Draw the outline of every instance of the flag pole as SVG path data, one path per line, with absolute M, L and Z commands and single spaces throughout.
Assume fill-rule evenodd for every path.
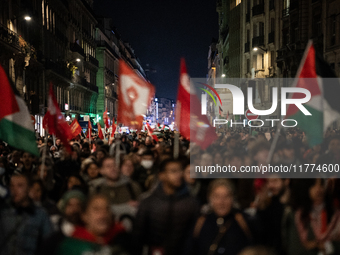
M 178 159 L 179 153 L 179 141 L 180 125 L 180 111 L 181 106 L 180 102 L 177 102 L 176 111 L 176 124 L 178 128 L 178 132 L 174 131 L 175 132 L 174 141 L 174 159 Z
M 46 151 L 48 147 L 47 144 L 47 134 L 45 134 L 45 139 L 44 137 L 45 145 L 42 156 L 42 163 L 40 173 L 40 179 L 43 180 L 44 171 L 46 158 Z
M 89 141 L 90 152 L 92 153 L 91 139 L 91 134 L 92 136 L 91 132 L 92 133 L 89 125 L 88 127 Z

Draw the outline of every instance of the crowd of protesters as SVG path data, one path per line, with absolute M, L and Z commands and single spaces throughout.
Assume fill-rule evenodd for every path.
M 0 143 L 0 255 L 91 255 L 130 254 L 134 255 L 191 254 L 205 255 L 222 254 L 261 255 L 280 254 L 340 254 L 340 181 L 336 178 L 291 179 L 278 176 L 267 178 L 225 178 L 221 179 L 195 178 L 190 172 L 191 167 L 197 165 L 232 165 L 239 168 L 243 165 L 255 165 L 266 164 L 272 141 L 275 132 L 262 132 L 258 130 L 249 135 L 247 130 L 233 130 L 220 133 L 208 150 L 203 151 L 197 146 L 179 137 L 179 156 L 174 160 L 174 133 L 170 131 L 161 131 L 157 141 L 143 133 L 137 133 L 119 135 L 109 143 L 93 137 L 92 141 L 79 137 L 70 142 L 72 154 L 58 140 L 38 138 L 37 143 L 40 150 L 40 158 L 8 147 L 5 143 Z M 335 130 L 330 130 L 326 133 L 323 144 L 308 149 L 303 132 L 295 129 L 291 131 L 282 131 L 272 159 L 272 163 L 292 164 L 315 163 L 340 164 L 340 138 Z

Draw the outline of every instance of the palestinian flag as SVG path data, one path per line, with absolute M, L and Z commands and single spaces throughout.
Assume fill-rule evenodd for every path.
M 18 149 L 26 151 L 34 155 L 39 156 L 39 153 L 36 142 L 35 132 L 34 128 L 32 124 L 32 120 L 26 105 L 23 99 L 19 96 L 15 95 L 5 72 L 0 64 L 0 91 L 1 89 L 0 98 L 0 139 L 9 144 L 9 145 Z
M 303 105 L 311 115 L 306 115 L 293 104 L 289 105 L 286 116 L 286 119 L 295 119 L 298 123 L 298 127 L 305 131 L 308 141 L 310 147 L 322 143 L 324 133 L 330 124 L 332 124 L 335 120 L 340 119 L 340 104 L 337 96 L 340 95 L 340 84 L 333 71 L 328 64 L 324 61 L 322 57 L 317 54 L 313 45 L 312 41 L 309 41 L 300 65 L 295 83 L 296 87 L 304 88 L 310 91 L 311 95 L 311 99 Z M 303 98 L 306 96 L 301 93 L 294 93 L 291 98 Z M 312 79 L 305 79 L 307 78 L 314 78 Z

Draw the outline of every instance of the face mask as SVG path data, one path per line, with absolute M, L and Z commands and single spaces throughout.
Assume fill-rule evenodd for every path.
M 0 175 L 3 175 L 5 172 L 5 168 L 4 167 L 0 167 Z
M 150 169 L 153 165 L 153 161 L 151 160 L 143 160 L 142 159 L 141 164 L 145 169 Z

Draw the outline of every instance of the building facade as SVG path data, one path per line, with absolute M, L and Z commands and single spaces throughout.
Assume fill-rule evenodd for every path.
M 91 6 L 92 2 L 83 0 L 73 0 L 69 1 L 61 0 L 15 0 L 13 1 L 0 1 L 0 25 L 1 31 L 0 42 L 2 46 L 0 52 L 1 64 L 9 74 L 10 78 L 19 92 L 24 98 L 32 115 L 36 117 L 36 131 L 43 136 L 42 120 L 47 108 L 47 95 L 51 83 L 61 111 L 73 118 L 78 118 L 83 114 L 96 114 L 96 103 L 98 92 L 96 84 L 96 75 L 98 68 L 98 62 L 96 58 L 95 28 L 97 23 Z
M 340 72 L 340 0 L 284 0 L 280 1 L 272 0 L 218 0 L 216 9 L 219 15 L 219 37 L 217 46 L 218 52 L 214 61 L 215 69 L 208 59 L 208 79 L 212 85 L 212 79 L 225 78 L 239 77 L 240 84 L 233 84 L 240 87 L 246 96 L 248 87 L 253 87 L 253 104 L 256 109 L 269 109 L 272 104 L 272 87 L 289 86 L 289 84 L 273 79 L 262 79 L 266 78 L 294 78 L 297 72 L 304 51 L 309 40 L 313 40 L 316 51 L 324 57 L 338 77 Z M 232 44 L 236 39 L 239 43 L 241 51 L 238 54 L 238 47 Z M 278 112 L 274 112 L 269 118 L 279 118 Z M 237 71 L 240 67 L 239 75 Z M 239 54 L 239 58 L 235 55 Z
M 97 58 L 99 62 L 99 70 L 97 76 L 97 82 L 99 91 L 97 103 L 97 111 L 98 115 L 102 115 L 107 108 L 110 117 L 116 119 L 117 115 L 118 99 L 117 95 L 118 79 L 118 71 L 119 61 L 120 55 L 118 46 L 118 39 L 115 32 L 112 30 L 111 19 L 100 18 L 102 19 L 98 19 L 99 25 L 97 28 L 96 36 L 97 44 Z
M 118 77 L 119 59 L 123 59 L 131 69 L 134 69 L 137 74 L 144 79 L 147 80 L 145 72 L 138 59 L 135 55 L 134 51 L 129 43 L 123 41 L 119 33 L 113 26 L 112 19 L 108 18 L 98 18 L 98 25 L 96 30 L 97 56 L 99 63 L 99 70 L 97 74 L 98 95 L 97 106 L 97 114 L 101 116 L 106 109 L 107 109 L 110 116 L 116 119 L 118 114 L 118 96 L 117 94 L 119 86 Z
M 160 125 L 174 125 L 175 119 L 175 101 L 171 99 L 167 98 L 162 98 L 156 97 L 152 99 L 151 103 L 147 112 L 146 119 L 148 121 L 155 126 L 158 122 Z
M 92 8 L 93 0 L 11 0 L 9 1 L 0 1 L 0 63 L 4 68 L 19 93 L 25 100 L 31 113 L 36 119 L 35 129 L 41 136 L 45 133 L 41 123 L 47 109 L 47 97 L 50 84 L 52 84 L 57 101 L 61 110 L 69 120 L 74 119 L 82 120 L 86 114 L 93 120 L 98 121 L 107 107 L 111 117 L 117 117 L 118 59 L 122 58 L 137 74 L 146 79 L 145 73 L 131 46 L 127 43 L 122 41 L 119 35 L 112 30 L 112 22 L 108 19 L 96 18 Z

